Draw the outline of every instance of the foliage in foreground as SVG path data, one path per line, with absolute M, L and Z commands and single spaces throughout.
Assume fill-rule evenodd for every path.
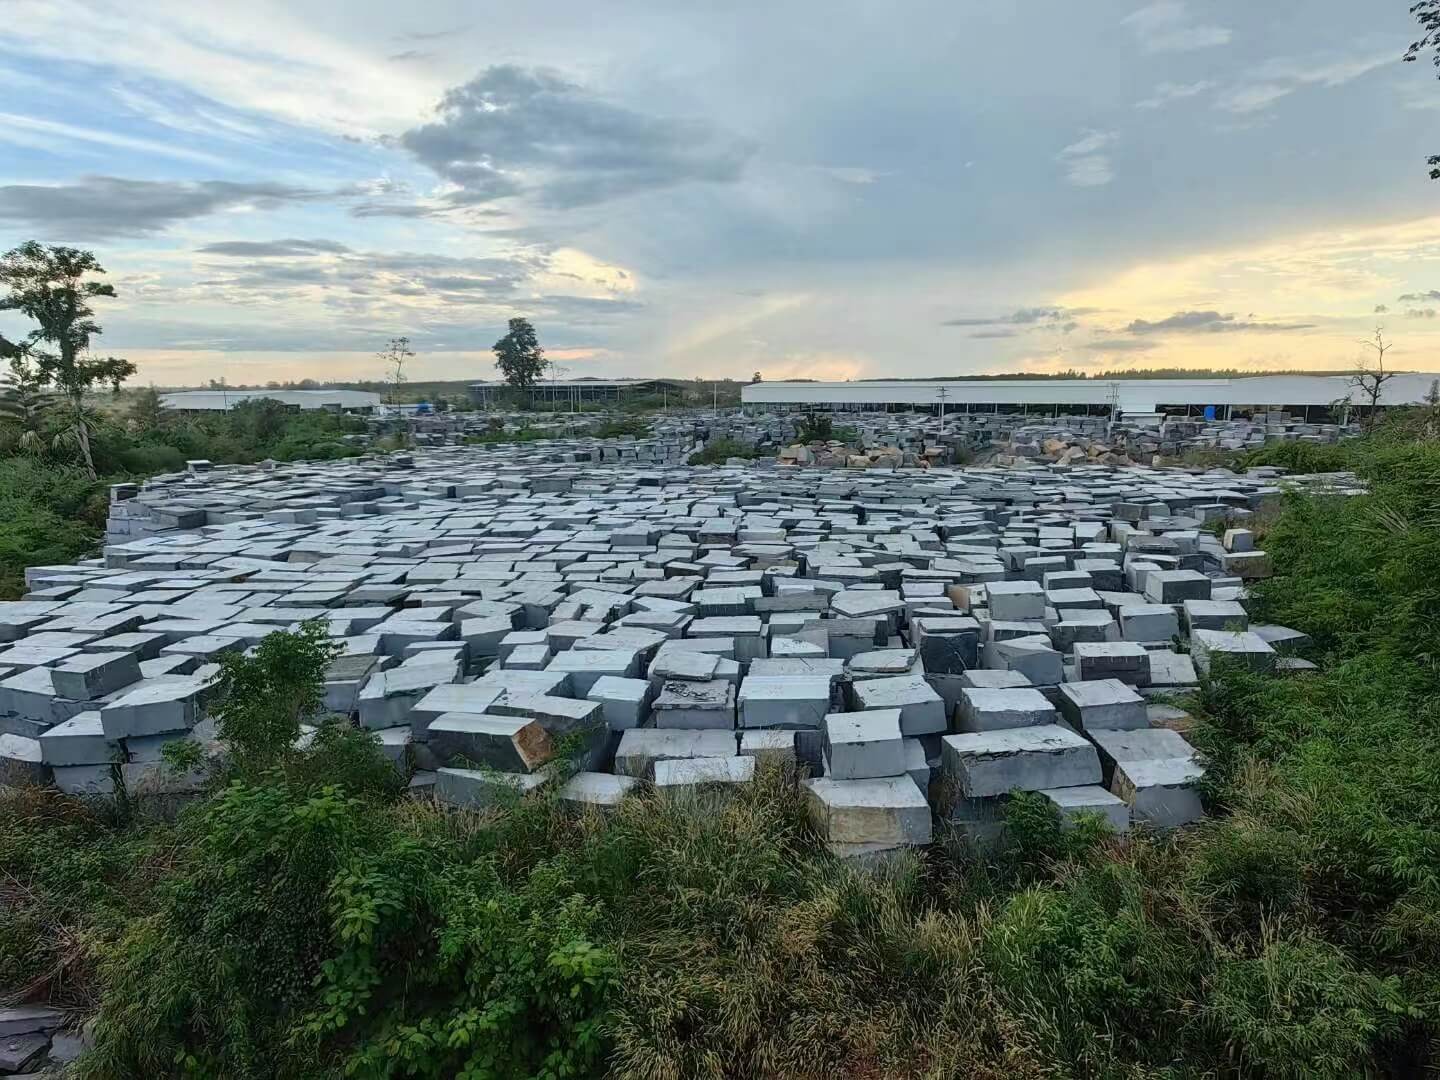
M 771 772 L 735 797 L 683 802 L 642 794 L 606 818 L 575 816 L 549 797 L 514 802 L 481 816 L 400 800 L 367 736 L 338 727 L 268 769 L 232 780 L 173 824 L 106 817 L 54 794 L 9 793 L 0 807 L 0 853 L 13 917 L 0 934 L 0 971 L 43 997 L 101 1005 L 87 1076 L 638 1077 L 1250 1077 L 1414 1076 L 1434 1068 L 1440 991 L 1440 688 L 1437 684 L 1440 448 L 1401 441 L 1371 443 L 1353 459 L 1374 493 L 1351 501 L 1292 497 L 1265 540 L 1282 573 L 1260 591 L 1261 616 L 1311 631 L 1322 674 L 1277 679 L 1227 672 L 1206 690 L 1199 741 L 1212 756 L 1212 821 L 1178 835 L 1111 840 L 1092 824 L 1064 832 L 1043 800 L 1012 799 L 1007 846 L 982 856 L 951 835 L 876 872 L 833 861 L 816 841 L 791 778 Z

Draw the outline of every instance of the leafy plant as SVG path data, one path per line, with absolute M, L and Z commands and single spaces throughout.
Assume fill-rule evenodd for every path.
M 338 655 L 339 645 L 329 638 L 327 625 L 319 618 L 303 622 L 297 631 L 278 630 L 265 636 L 251 653 L 228 652 L 221 657 L 221 671 L 216 690 L 220 700 L 215 710 L 217 734 L 227 745 L 238 771 L 251 777 L 277 764 L 294 746 L 301 733 L 301 723 L 318 715 L 324 700 L 324 677 L 330 662 Z

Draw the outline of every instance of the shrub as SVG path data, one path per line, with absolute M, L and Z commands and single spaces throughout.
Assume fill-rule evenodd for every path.
M 1203 1009 L 1203 1022 L 1228 1049 L 1238 1067 L 1278 1079 L 1345 1078 L 1364 1075 L 1380 1044 L 1397 1040 L 1407 1018 L 1420 1014 L 1407 1000 L 1396 978 L 1380 978 L 1361 971 L 1337 948 L 1304 934 L 1288 935 L 1270 927 L 1257 955 L 1231 957 L 1221 962 Z
M 827 415 L 810 413 L 805 415 L 797 426 L 797 438 L 799 442 L 806 443 L 818 441 L 822 442 L 830 440 L 834 435 L 832 418 Z
M 703 449 L 691 455 L 688 460 L 689 465 L 723 465 L 729 457 L 751 460 L 759 456 L 753 448 L 727 437 L 709 440 Z
M 216 692 L 220 699 L 215 711 L 217 733 L 227 746 L 237 770 L 251 777 L 274 766 L 293 748 L 300 735 L 302 721 L 315 718 L 323 705 L 325 672 L 341 647 L 328 637 L 328 626 L 319 617 L 303 623 L 297 631 L 278 631 L 268 634 L 248 653 L 224 653 Z
M 651 433 L 650 425 L 638 416 L 633 416 L 620 419 L 611 419 L 598 426 L 594 433 L 599 438 L 612 438 L 630 436 L 640 439 L 647 438 Z

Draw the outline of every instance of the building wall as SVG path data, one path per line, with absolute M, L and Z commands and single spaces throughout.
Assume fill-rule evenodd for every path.
M 919 382 L 771 383 L 746 384 L 742 389 L 742 402 L 747 405 L 777 404 L 810 406 L 883 405 L 935 406 L 943 400 L 947 408 L 1010 406 L 1072 406 L 1083 412 L 1086 406 L 1118 406 L 1122 412 L 1154 412 L 1160 405 L 1253 407 L 1258 406 L 1324 406 L 1348 397 L 1358 405 L 1369 400 L 1342 376 L 1275 376 L 1229 379 L 1093 380 L 1022 380 Z M 1419 404 L 1439 374 L 1398 375 L 1385 384 L 1382 405 Z

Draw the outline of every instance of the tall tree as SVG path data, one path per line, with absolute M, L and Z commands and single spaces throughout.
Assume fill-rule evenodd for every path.
M 399 404 L 403 386 L 406 381 L 404 370 L 405 364 L 417 354 L 410 348 L 410 340 L 406 335 L 389 340 L 385 348 L 376 355 L 388 368 L 387 381 L 391 388 L 390 394 L 391 404 Z
M 497 358 L 495 366 L 501 371 L 506 382 L 514 389 L 527 389 L 533 386 L 543 373 L 547 364 L 534 327 L 528 320 L 522 317 L 514 317 L 509 320 L 507 334 L 496 342 L 492 348 Z
M 96 475 L 89 437 L 95 416 L 86 404 L 86 395 L 99 384 L 109 384 L 116 390 L 136 369 L 127 359 L 90 356 L 90 340 L 102 332 L 89 302 L 96 297 L 115 297 L 113 285 L 90 279 L 105 272 L 92 252 L 61 246 L 46 246 L 32 240 L 0 256 L 0 284 L 9 291 L 0 298 L 0 310 L 18 310 L 38 325 L 26 338 L 25 348 L 35 360 L 38 376 L 61 393 L 67 424 L 56 440 L 73 441 L 92 480 Z
M 1422 32 L 1421 37 L 1410 45 L 1403 59 L 1408 62 L 1414 62 L 1427 50 L 1433 52 L 1432 62 L 1440 70 L 1440 0 L 1420 0 L 1411 5 L 1410 12 L 1419 22 Z M 1440 179 L 1440 155 L 1432 155 L 1426 160 L 1429 166 L 1431 179 Z
M 1392 371 L 1387 372 L 1385 366 L 1386 355 L 1394 346 L 1384 339 L 1383 328 L 1377 327 L 1372 339 L 1361 341 L 1360 344 L 1374 353 L 1373 365 L 1368 359 L 1361 362 L 1356 371 L 1348 380 L 1352 388 L 1359 390 L 1368 406 L 1368 410 L 1362 422 L 1365 431 L 1372 430 L 1376 420 L 1385 384 L 1394 378 L 1396 373 Z

